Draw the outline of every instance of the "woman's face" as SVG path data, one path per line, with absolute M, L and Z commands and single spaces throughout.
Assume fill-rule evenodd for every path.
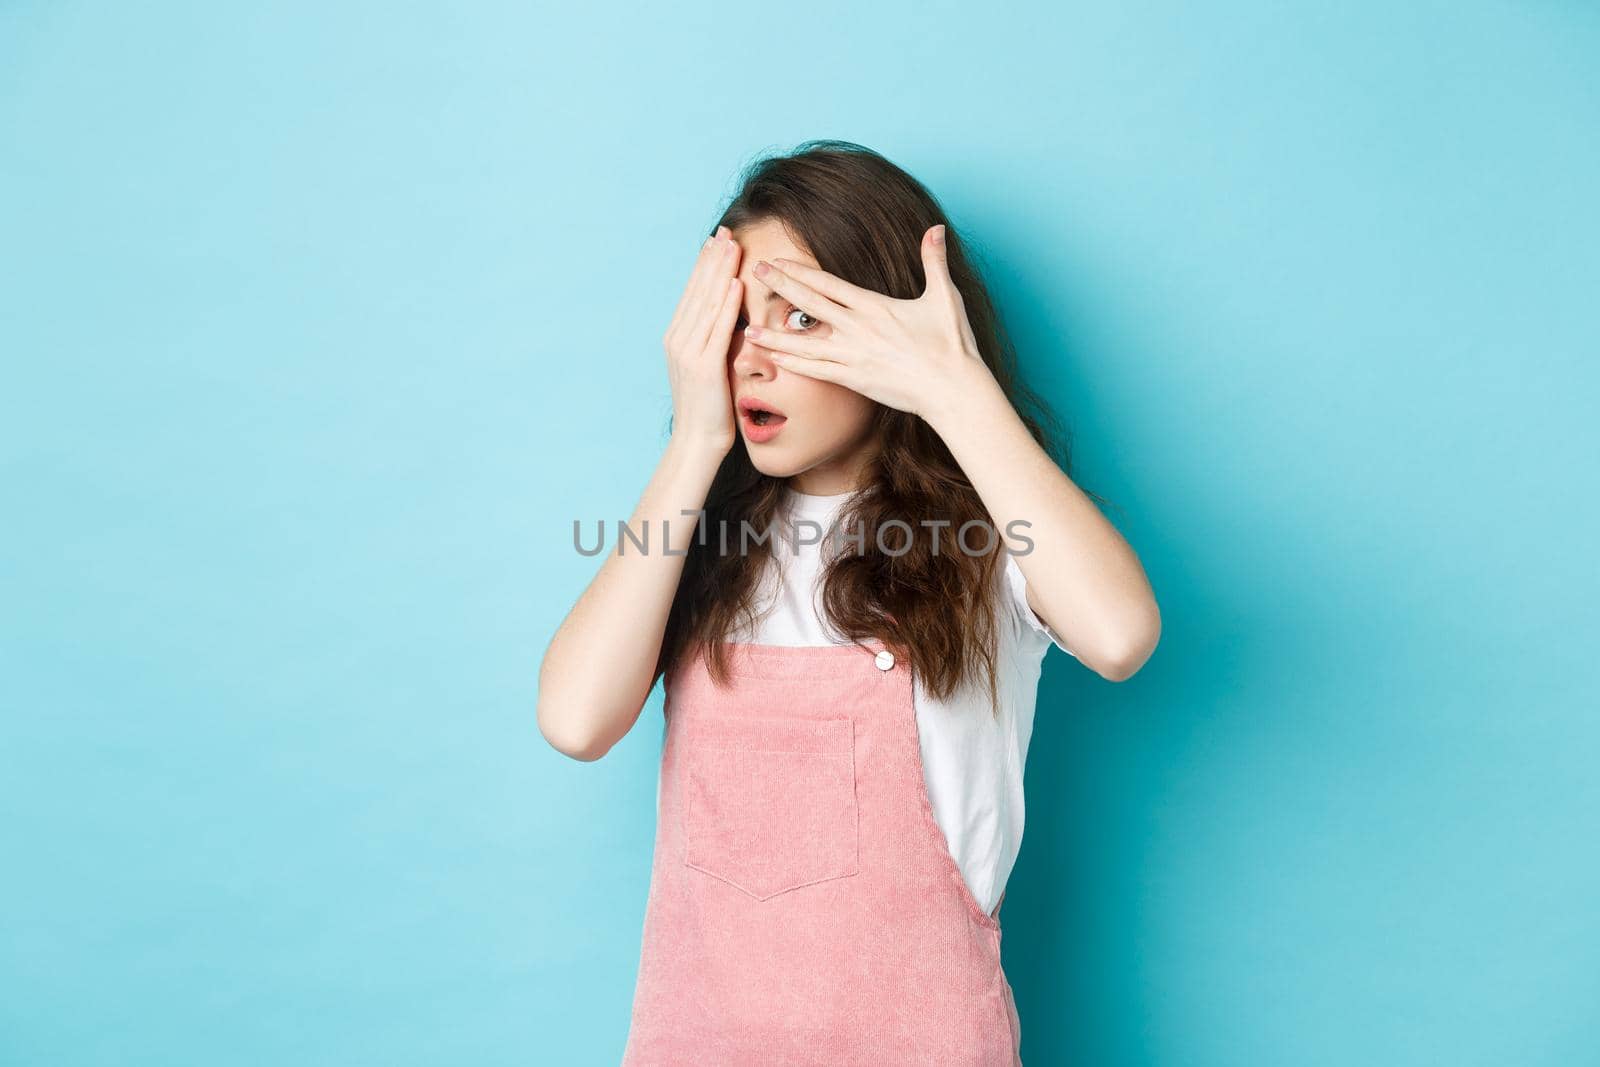
M 833 327 L 790 304 L 753 274 L 758 261 L 782 258 L 821 268 L 808 251 L 795 244 L 777 220 L 766 220 L 734 232 L 733 238 L 742 248 L 738 275 L 743 283 L 743 307 L 730 344 L 729 381 L 736 422 L 754 467 L 768 476 L 791 479 L 790 486 L 801 493 L 832 496 L 856 489 L 859 474 L 875 443 L 870 440 L 869 423 L 876 405 L 869 399 L 847 388 L 779 367 L 770 357 L 770 351 L 743 335 L 744 327 L 752 323 L 769 330 L 825 339 Z M 761 425 L 741 408 L 741 401 L 758 400 L 777 413 Z

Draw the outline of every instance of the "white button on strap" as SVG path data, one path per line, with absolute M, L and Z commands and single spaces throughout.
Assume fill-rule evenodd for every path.
M 892 653 L 886 650 L 882 650 L 877 653 L 874 661 L 876 666 L 882 671 L 889 671 L 894 665 L 895 659 Z

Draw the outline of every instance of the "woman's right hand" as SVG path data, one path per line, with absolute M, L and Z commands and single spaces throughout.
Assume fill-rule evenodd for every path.
M 673 406 L 672 438 L 717 449 L 724 454 L 733 447 L 737 434 L 729 385 L 728 360 L 734 326 L 742 300 L 742 284 L 736 276 L 742 251 L 726 226 L 720 226 L 702 249 L 664 337 Z

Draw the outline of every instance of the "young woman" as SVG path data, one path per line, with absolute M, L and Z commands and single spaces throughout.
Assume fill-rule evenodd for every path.
M 986 290 L 930 192 L 883 156 L 848 142 L 816 141 L 751 166 L 695 264 L 664 339 L 675 415 L 664 456 L 628 524 L 644 541 L 620 541 L 553 639 L 541 669 L 538 717 L 548 741 L 576 759 L 596 760 L 632 727 L 657 678 L 665 679 L 665 718 L 653 870 L 624 1064 L 1012 1065 L 1020 1062 L 1020 1025 L 1000 957 L 999 905 L 1023 832 L 1023 774 L 1042 656 L 1052 642 L 1110 681 L 1129 678 L 1150 656 L 1159 636 L 1159 610 L 1136 554 L 1049 454 L 1048 413 L 1013 375 L 1013 357 Z

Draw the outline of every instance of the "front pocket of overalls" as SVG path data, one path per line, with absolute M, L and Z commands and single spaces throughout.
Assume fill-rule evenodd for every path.
M 858 872 L 858 812 L 855 791 L 853 719 L 847 717 L 823 719 L 698 715 L 685 738 L 685 864 L 731 885 L 758 900 Z

